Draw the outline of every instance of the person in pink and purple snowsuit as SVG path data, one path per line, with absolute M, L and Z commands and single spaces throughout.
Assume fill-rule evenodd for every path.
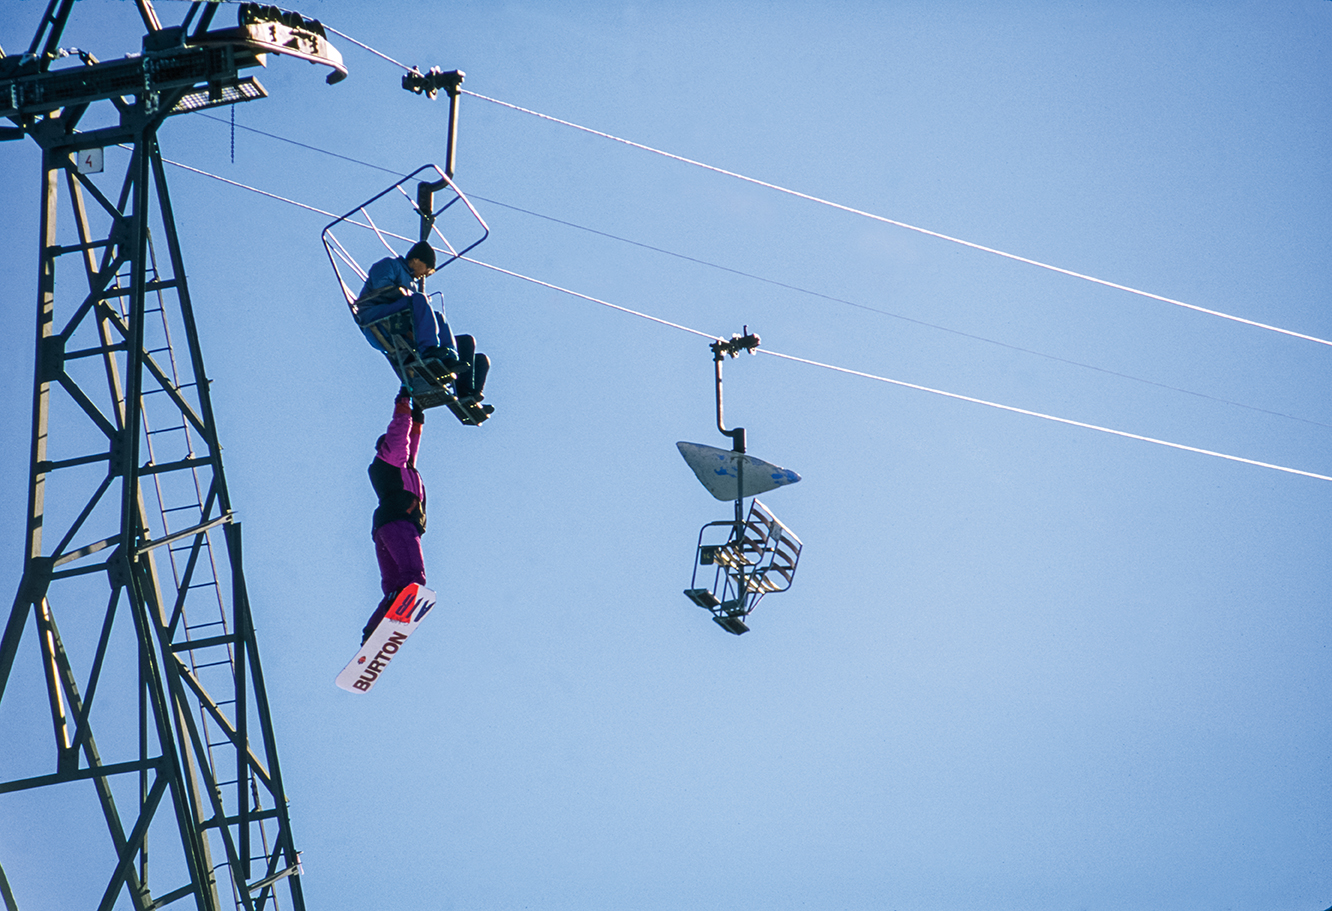
M 395 398 L 393 415 L 384 434 L 377 441 L 376 454 L 367 471 L 380 503 L 373 514 L 372 529 L 384 597 L 363 630 L 363 643 L 385 615 L 397 593 L 411 583 L 425 584 L 426 580 L 420 536 L 426 531 L 426 494 L 424 484 L 415 466 L 424 422 L 424 410 L 412 406 L 408 391 L 403 388 Z

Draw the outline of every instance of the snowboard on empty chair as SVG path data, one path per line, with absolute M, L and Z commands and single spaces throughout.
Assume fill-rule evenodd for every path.
M 364 693 L 370 690 L 383 672 L 396 656 L 403 644 L 434 606 L 437 597 L 435 592 L 420 584 L 411 584 L 401 591 L 375 629 L 346 667 L 336 677 L 335 682 L 338 687 L 353 693 Z

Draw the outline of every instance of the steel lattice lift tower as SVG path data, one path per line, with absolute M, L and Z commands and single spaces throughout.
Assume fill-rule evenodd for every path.
M 26 544 L 21 582 L 0 640 L 0 809 L 7 826 L 38 828 L 56 812 L 80 865 L 105 859 L 98 881 L 78 884 L 91 908 L 148 911 L 178 902 L 201 909 L 304 908 L 295 849 L 242 567 L 241 536 L 229 499 L 207 379 L 156 133 L 167 116 L 265 97 L 261 84 L 239 73 L 275 52 L 329 65 L 331 83 L 347 72 L 318 22 L 272 8 L 242 4 L 237 27 L 211 29 L 216 4 L 191 3 L 178 26 L 163 26 L 149 0 L 135 0 L 146 30 L 141 53 L 107 61 L 58 47 L 75 0 L 50 0 L 27 54 L 0 56 L 1 139 L 37 141 L 42 155 L 38 290 Z M 0 896 L 6 911 L 51 906 L 39 883 L 7 876 L 0 856 Z M 43 865 L 51 878 L 60 877 L 68 859 L 55 853 Z M 52 67 L 69 56 L 79 63 Z

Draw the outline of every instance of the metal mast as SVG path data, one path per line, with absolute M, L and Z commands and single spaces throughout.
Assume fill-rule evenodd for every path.
M 147 30 L 141 54 L 104 63 L 79 50 L 80 66 L 51 69 L 74 0 L 50 0 L 28 54 L 0 58 L 0 114 L 15 125 L 0 129 L 0 139 L 32 138 L 42 149 L 38 291 L 26 543 L 21 583 L 0 638 L 0 812 L 9 826 L 39 829 L 57 817 L 55 837 L 80 845 L 81 860 L 106 859 L 95 883 L 60 883 L 90 908 L 147 911 L 180 901 L 199 909 L 304 907 L 299 869 L 242 567 L 241 533 L 228 493 L 203 358 L 157 137 L 166 116 L 265 96 L 262 86 L 237 71 L 262 63 L 264 53 L 286 53 L 334 66 L 331 82 L 346 73 L 317 23 L 269 8 L 242 6 L 239 27 L 209 32 L 215 5 L 192 3 L 181 26 L 163 27 L 149 0 L 135 2 Z M 39 866 L 0 856 L 0 899 L 7 911 L 49 906 L 49 893 L 66 863 L 55 854 Z M 79 129 L 90 110 L 103 112 L 100 126 Z

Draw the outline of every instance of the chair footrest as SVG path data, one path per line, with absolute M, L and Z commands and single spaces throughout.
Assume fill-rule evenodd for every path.
M 724 616 L 714 616 L 713 620 L 726 631 L 738 636 L 744 634 L 750 630 L 739 617 Z
M 705 588 L 687 589 L 683 593 L 699 606 L 709 610 L 720 606 L 720 602 L 710 590 Z

